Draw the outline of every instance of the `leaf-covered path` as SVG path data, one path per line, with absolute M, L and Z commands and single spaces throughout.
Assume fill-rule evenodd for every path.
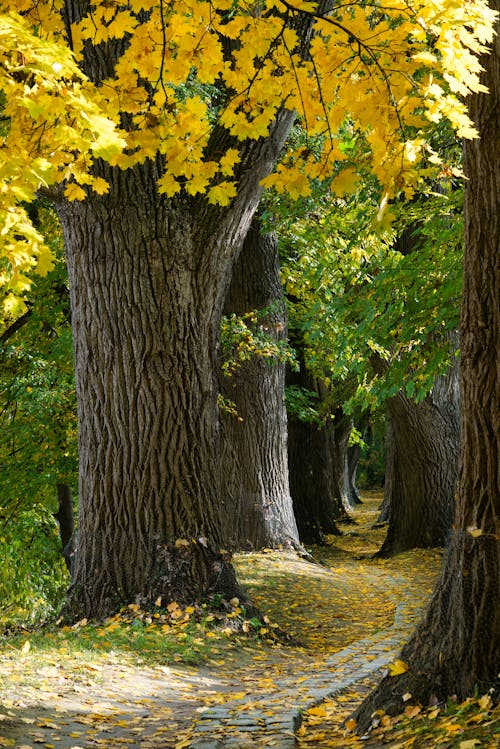
M 295 746 L 301 713 L 329 694 L 341 691 L 391 661 L 428 595 L 440 560 L 436 551 L 406 553 L 393 560 L 374 560 L 367 558 L 379 545 L 382 532 L 369 530 L 376 516 L 376 501 L 368 501 L 357 514 L 358 525 L 345 527 L 345 534 L 330 547 L 312 550 L 320 565 L 281 551 L 240 555 L 236 561 L 241 576 L 254 599 L 273 621 L 295 638 L 301 645 L 278 644 L 266 640 L 266 631 L 261 632 L 262 640 L 215 636 L 212 631 L 204 631 L 203 640 L 215 642 L 204 655 L 203 666 L 189 666 L 179 662 L 183 654 L 150 656 L 146 663 L 122 649 L 106 644 L 106 627 L 94 650 L 76 651 L 58 638 L 51 649 L 39 650 L 26 638 L 4 648 L 0 658 L 0 746 L 84 749 L 127 747 L 131 749 L 161 749 L 194 747 L 206 749 L 268 747 L 283 749 Z M 179 630 L 179 643 L 186 636 Z

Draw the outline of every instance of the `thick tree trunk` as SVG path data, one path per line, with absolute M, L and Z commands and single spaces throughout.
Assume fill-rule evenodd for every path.
M 191 547 L 204 548 L 210 537 L 210 548 L 218 548 L 222 525 L 216 470 L 212 449 L 218 438 L 214 352 L 218 322 L 217 283 L 207 283 L 193 272 L 197 258 L 191 216 L 181 208 L 170 210 L 156 195 L 152 165 L 119 176 L 111 196 L 61 206 L 60 215 L 64 229 L 72 302 L 79 426 L 81 484 L 80 493 L 79 543 L 73 594 L 85 615 L 99 616 L 136 597 L 196 598 L 202 589 L 210 589 L 215 568 L 199 566 L 188 582 L 179 571 L 190 565 Z
M 278 118 L 271 139 L 256 144 L 252 169 L 241 175 L 239 195 L 226 211 L 189 197 L 168 201 L 156 191 L 162 165 L 151 161 L 124 172 L 101 165 L 103 174 L 110 184 L 109 195 L 90 195 L 84 202 L 62 202 L 57 206 L 64 231 L 71 295 L 79 426 L 80 488 L 79 538 L 73 587 L 68 609 L 72 616 L 104 617 L 132 599 L 193 601 L 203 599 L 215 591 L 235 595 L 236 584 L 232 567 L 219 553 L 224 535 L 225 518 L 219 488 L 218 358 L 217 353 L 222 307 L 233 264 L 257 206 L 260 193 L 259 181 L 269 170 L 294 116 L 286 113 Z
M 465 142 L 465 170 L 467 177 L 465 195 L 465 231 L 464 287 L 461 320 L 461 380 L 462 398 L 461 443 L 458 497 L 454 526 L 442 570 L 424 619 L 402 653 L 402 658 L 410 668 L 405 674 L 385 680 L 363 705 L 358 714 L 360 729 L 366 729 L 373 711 L 380 708 L 392 713 L 403 709 L 402 694 L 411 693 L 414 699 L 425 705 L 433 694 L 441 700 L 454 693 L 461 699 L 473 693 L 476 686 L 482 694 L 492 685 L 499 686 L 500 658 L 500 421 L 500 252 L 500 162 L 498 158 L 498 145 L 500 138 L 500 36 L 497 32 L 493 53 L 480 58 L 485 71 L 483 81 L 490 93 L 470 96 L 470 114 L 480 133 L 481 139 Z M 500 12 L 500 0 L 493 0 L 489 5 Z
M 378 555 L 387 556 L 417 547 L 428 548 L 446 545 L 454 511 L 454 502 L 457 485 L 457 472 L 459 441 L 459 394 L 458 367 L 453 366 L 446 375 L 437 378 L 432 392 L 420 403 L 414 403 L 401 392 L 388 402 L 388 414 L 391 421 L 393 438 L 393 449 L 388 452 L 384 503 L 390 507 L 388 534 Z
M 228 545 L 238 548 L 286 547 L 295 549 L 300 546 L 290 493 L 287 458 L 287 426 L 284 396 L 285 374 L 285 363 L 273 358 L 254 357 L 249 361 L 243 362 L 232 375 L 221 379 L 221 394 L 235 404 L 237 415 L 221 414 L 222 446 L 222 494 L 225 498 L 230 522 Z M 241 315 L 252 310 L 261 310 L 257 324 L 265 328 L 266 334 L 276 341 L 286 340 L 287 331 L 286 309 L 281 285 L 277 241 L 274 236 L 261 234 L 259 221 L 255 220 L 246 237 L 242 251 L 234 269 L 231 283 L 225 303 L 224 313 Z

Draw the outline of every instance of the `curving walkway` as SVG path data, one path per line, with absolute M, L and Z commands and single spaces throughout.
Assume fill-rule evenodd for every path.
M 406 640 L 422 609 L 423 601 L 417 607 L 412 597 L 414 592 L 405 588 L 405 581 L 392 578 L 393 587 L 404 600 L 397 605 L 393 627 L 358 641 L 329 657 L 312 673 L 305 672 L 273 679 L 273 691 L 256 699 L 249 695 L 231 701 L 229 693 L 227 703 L 209 708 L 202 712 L 194 727 L 194 732 L 189 743 L 181 743 L 188 749 L 263 749 L 268 746 L 274 749 L 295 749 L 295 732 L 301 722 L 301 713 L 327 697 L 335 695 L 384 667 L 393 660 Z

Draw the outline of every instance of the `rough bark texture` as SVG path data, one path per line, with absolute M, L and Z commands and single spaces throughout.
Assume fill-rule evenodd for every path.
M 391 501 L 393 494 L 393 488 L 392 484 L 394 477 L 395 443 L 392 425 L 390 419 L 386 418 L 385 454 L 386 454 L 385 469 L 383 482 L 384 490 L 384 497 L 380 509 L 380 513 L 377 519 L 377 524 L 389 523 L 391 514 Z
M 469 106 L 471 115 L 481 135 L 480 139 L 464 143 L 466 175 L 464 288 L 461 319 L 461 377 L 462 399 L 461 440 L 458 499 L 453 531 L 440 576 L 424 619 L 402 653 L 402 658 L 409 666 L 409 671 L 401 676 L 385 680 L 363 705 L 357 716 L 362 730 L 369 726 L 371 713 L 378 708 L 394 713 L 403 709 L 402 695 L 408 692 L 425 706 L 433 694 L 442 699 L 454 693 L 461 699 L 473 693 L 476 685 L 481 693 L 493 685 L 499 687 L 500 657 L 500 396 L 500 164 L 498 157 L 498 145 L 500 141 L 500 36 L 497 35 L 493 53 L 482 58 L 484 82 L 491 93 L 470 96 Z M 490 5 L 500 12 L 500 0 L 494 0 Z
M 341 535 L 336 523 L 342 513 L 338 502 L 334 499 L 333 480 L 333 471 L 330 440 L 326 429 L 312 423 L 289 419 L 289 448 L 290 486 L 300 539 L 304 544 L 325 544 L 327 534 Z
M 61 198 L 56 206 L 63 226 L 70 281 L 79 423 L 80 486 L 79 546 L 75 566 L 75 578 L 68 609 L 73 616 L 104 617 L 130 598 L 149 599 L 158 595 L 183 601 L 203 598 L 214 591 L 234 594 L 236 584 L 232 567 L 219 552 L 225 522 L 220 493 L 217 345 L 222 308 L 234 265 L 260 199 L 262 179 L 272 171 L 296 115 L 281 109 L 265 138 L 240 142 L 215 125 L 205 150 L 206 158 L 219 158 L 229 146 L 240 149 L 240 161 L 234 173 L 239 192 L 227 207 L 212 206 L 203 198 L 181 197 L 169 200 L 158 194 L 157 182 L 165 170 L 161 155 L 125 171 L 95 163 L 95 173 L 110 182 L 110 193 L 70 203 Z M 113 74 L 115 64 L 128 43 L 128 35 L 99 45 L 85 44 L 81 66 L 88 78 L 98 85 Z M 67 31 L 90 9 L 89 0 L 66 0 L 62 11 Z M 304 56 L 307 52 L 313 21 L 304 13 L 292 16 Z M 225 40 L 228 54 L 239 41 Z
M 287 421 L 284 397 L 285 363 L 274 359 L 255 356 L 249 361 L 245 362 L 230 376 L 221 378 L 221 393 L 235 405 L 238 418 L 231 414 L 221 414 L 222 448 L 222 494 L 225 498 L 230 524 L 227 543 L 230 547 L 243 549 L 269 547 L 296 548 L 300 546 L 289 486 L 287 455 Z M 267 335 L 278 341 L 286 339 L 287 331 L 286 309 L 281 285 L 277 241 L 274 236 L 261 234 L 259 222 L 255 220 L 246 237 L 241 254 L 235 266 L 223 313 L 240 315 L 253 310 L 261 310 L 257 324 L 264 327 Z
M 152 162 L 127 171 L 105 170 L 112 187 L 109 196 L 92 196 L 80 203 L 61 203 L 58 208 L 64 231 L 70 282 L 79 415 L 80 495 L 79 545 L 75 574 L 74 600 L 79 599 L 85 614 L 101 615 L 130 597 L 162 595 L 184 599 L 198 598 L 233 577 L 219 554 L 224 523 L 218 481 L 217 345 L 222 305 L 231 270 L 231 260 L 237 255 L 258 197 L 258 181 L 254 186 L 253 202 L 243 199 L 217 221 L 193 201 L 166 202 L 156 191 L 157 169 Z M 177 539 L 189 539 L 189 546 L 174 547 Z
M 349 522 L 349 517 L 346 510 L 347 500 L 346 470 L 345 455 L 336 441 L 339 423 L 329 418 L 322 424 L 303 421 L 289 413 L 288 424 L 288 458 L 291 494 L 301 542 L 309 544 L 325 544 L 325 536 L 329 534 L 340 535 L 336 521 Z M 289 375 L 289 383 L 320 394 L 321 389 L 302 363 L 300 371 Z
M 388 412 L 392 429 L 392 444 L 387 453 L 388 458 L 384 491 L 384 505 L 390 508 L 388 533 L 379 555 L 386 556 L 417 547 L 432 547 L 443 546 L 447 540 L 453 517 L 456 490 L 459 442 L 459 392 L 458 367 L 453 366 L 446 375 L 437 378 L 432 392 L 421 402 L 417 404 L 401 393 L 388 401 Z

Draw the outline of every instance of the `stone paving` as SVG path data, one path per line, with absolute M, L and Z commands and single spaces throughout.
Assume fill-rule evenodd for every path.
M 227 703 L 205 709 L 197 722 L 188 749 L 292 749 L 296 747 L 295 732 L 301 722 L 301 713 L 322 701 L 327 697 L 335 695 L 383 668 L 394 659 L 412 628 L 419 608 L 398 604 L 393 626 L 389 629 L 356 642 L 326 659 L 314 673 L 304 673 L 274 679 L 273 691 L 263 696 L 246 695 L 242 698 L 232 700 L 229 694 Z M 406 597 L 404 589 L 401 594 Z

